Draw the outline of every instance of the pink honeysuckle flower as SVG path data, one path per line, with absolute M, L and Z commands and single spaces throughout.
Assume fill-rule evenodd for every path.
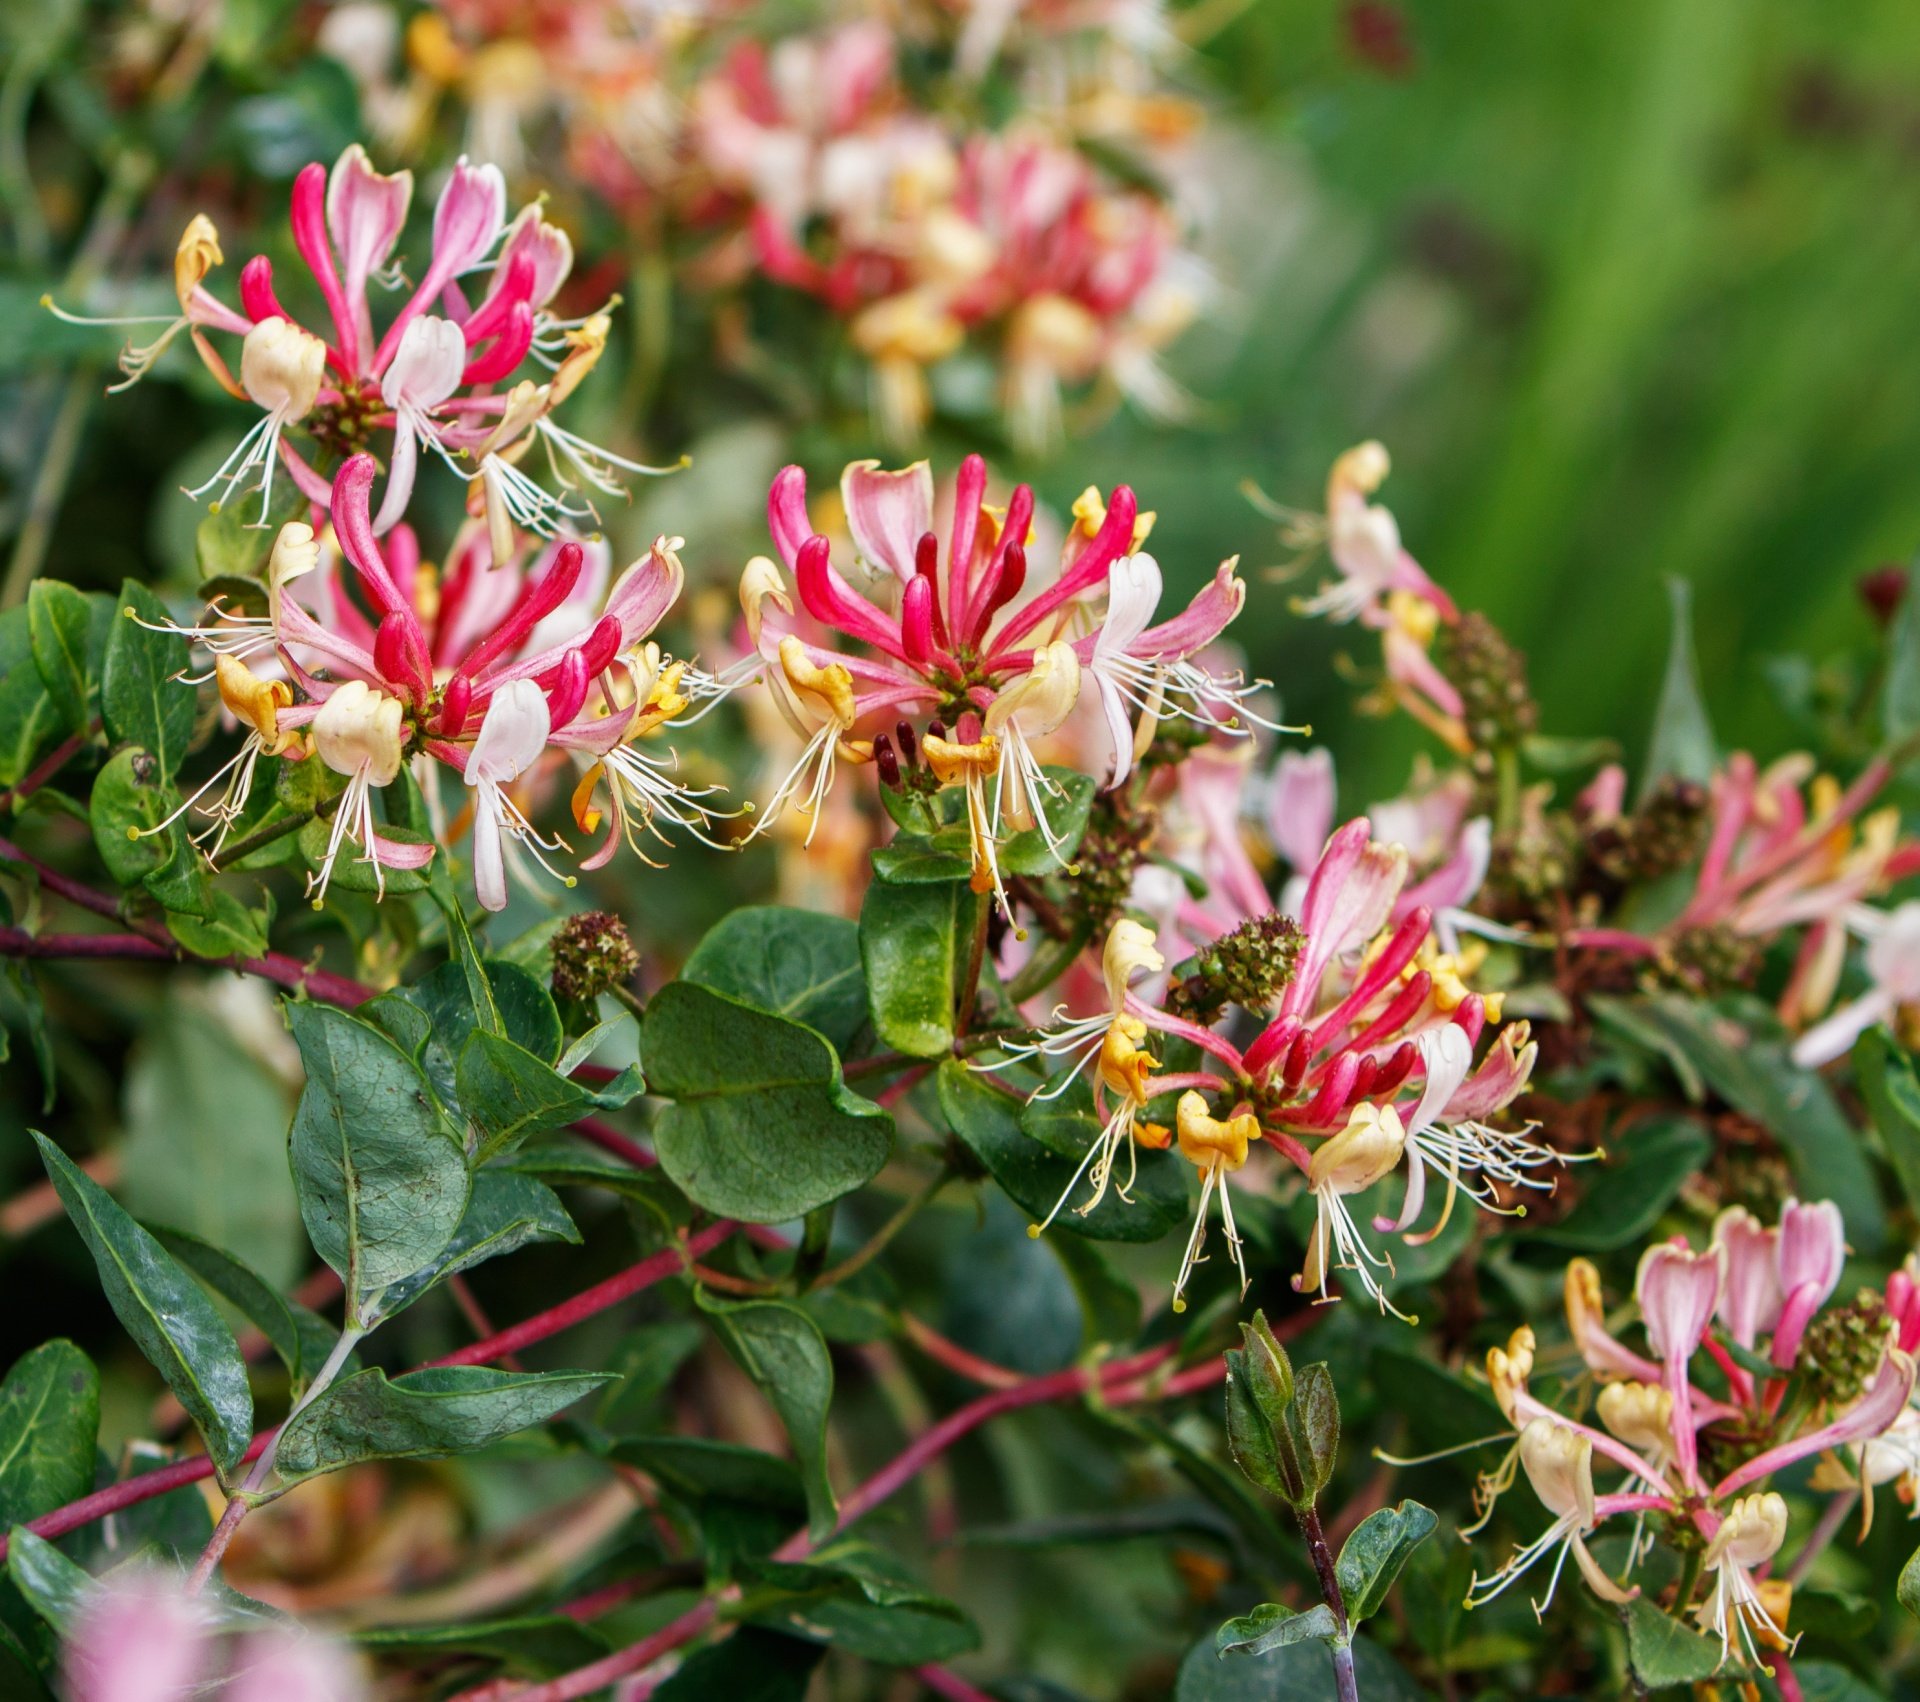
M 1662 1384 L 1673 1398 L 1676 1465 L 1684 1481 L 1695 1479 L 1697 1457 L 1689 1363 L 1713 1319 L 1725 1278 L 1724 1253 L 1716 1247 L 1697 1255 L 1680 1242 L 1654 1244 L 1642 1256 L 1636 1274 L 1635 1297 L 1641 1311 L 1650 1347 L 1663 1366 Z
M 1564 1306 L 1573 1343 L 1590 1370 L 1603 1379 L 1625 1379 L 1650 1383 L 1662 1382 L 1662 1366 L 1627 1348 L 1607 1326 L 1599 1272 L 1590 1260 L 1577 1257 L 1569 1262 L 1564 1279 Z
M 1763 1226 L 1745 1207 L 1735 1206 L 1722 1211 L 1714 1220 L 1711 1241 L 1722 1253 L 1725 1277 L 1717 1313 L 1729 1336 L 1738 1346 L 1751 1351 L 1761 1334 L 1771 1334 L 1778 1322 L 1785 1297 L 1780 1278 L 1778 1227 Z
M 486 531 L 476 523 L 455 546 L 444 581 L 421 572 L 414 534 L 403 523 L 379 539 L 368 508 L 376 471 L 369 455 L 345 463 L 330 492 L 333 533 L 358 600 L 334 570 L 318 571 L 321 549 L 310 525 L 289 522 L 270 557 L 268 615 L 234 615 L 216 606 L 207 625 L 177 628 L 212 653 L 227 709 L 253 727 L 220 803 L 203 809 L 223 828 L 240 812 L 259 752 L 297 756 L 302 729 L 318 757 L 349 781 L 313 891 L 318 902 L 344 845 L 354 843 L 377 870 L 422 867 L 434 848 L 381 835 L 374 822 L 372 795 L 395 780 L 404 761 L 452 768 L 476 788 L 481 820 L 539 850 L 559 849 L 519 817 L 504 789 L 550 749 L 571 755 L 586 770 L 574 810 L 584 832 L 613 815 L 605 843 L 585 863 L 595 868 L 644 831 L 662 839 L 661 823 L 706 836 L 714 788 L 688 787 L 674 776 L 671 756 L 652 756 L 638 746 L 699 700 L 728 687 L 662 655 L 648 637 L 676 599 L 684 578 L 676 539 L 663 538 L 613 582 L 606 549 L 571 539 L 548 544 L 528 566 L 523 545 L 493 570 Z M 504 901 L 497 830 L 475 837 L 486 899 Z M 240 661 L 271 646 L 287 679 L 263 681 Z
M 1315 1293 L 1322 1304 L 1333 1298 L 1326 1287 L 1329 1270 L 1336 1267 L 1351 1270 L 1382 1311 L 1407 1319 L 1388 1299 L 1376 1272 L 1393 1270 L 1391 1257 L 1373 1253 L 1359 1233 L 1345 1200 L 1386 1177 L 1398 1166 L 1406 1146 L 1405 1131 L 1395 1107 L 1364 1103 L 1354 1106 L 1344 1127 L 1314 1148 L 1306 1177 L 1315 1201 L 1316 1217 L 1302 1270 L 1292 1279 L 1296 1292 Z
M 1879 1023 L 1891 1020 L 1906 1007 L 1920 1005 L 1920 902 L 1908 901 L 1885 913 L 1854 905 L 1846 914 L 1846 926 L 1868 940 L 1863 961 L 1873 987 L 1804 1033 L 1793 1047 L 1793 1059 L 1803 1067 L 1815 1068 L 1845 1055 L 1863 1032 Z
M 292 1627 L 256 1631 L 236 1640 L 231 1657 L 231 1676 L 220 1694 L 220 1702 L 362 1702 L 372 1694 L 357 1663 L 345 1648 L 321 1636 Z
M 1885 1434 L 1895 1423 L 1909 1404 L 1915 1385 L 1915 1361 L 1897 1348 L 1890 1348 L 1865 1393 L 1827 1424 L 1796 1436 L 1745 1461 L 1713 1487 L 1713 1496 L 1721 1499 L 1796 1462 L 1832 1449 L 1854 1445 Z
M 571 244 L 531 205 L 507 225 L 505 184 L 497 167 L 457 161 L 435 207 L 430 260 L 383 331 L 375 329 L 370 290 L 401 282 L 392 258 L 412 201 L 411 173 L 380 174 L 357 143 L 328 168 L 310 163 L 295 178 L 290 204 L 294 244 L 326 307 L 331 326 L 324 336 L 299 323 L 279 301 L 268 257 L 256 255 L 239 273 L 237 311 L 214 298 L 203 281 L 222 259 L 216 230 L 204 214 L 195 216 L 180 244 L 175 268 L 182 313 L 154 344 L 121 357 L 131 383 L 183 327 L 189 330 L 206 366 L 230 393 L 257 406 L 261 415 L 197 495 L 218 485 L 223 503 L 258 472 L 265 525 L 276 464 L 318 505 L 327 502 L 327 479 L 288 436 L 298 426 L 321 448 L 343 438 L 387 442 L 388 480 L 374 530 L 383 535 L 402 519 L 425 446 L 466 480 L 479 476 L 499 543 L 514 522 L 547 537 L 592 506 L 570 500 L 584 485 L 610 494 L 623 491 L 619 475 L 659 471 L 585 443 L 550 417 L 598 359 L 608 334 L 605 315 L 562 321 L 548 307 L 571 266 Z M 536 443 L 544 445 L 559 494 L 540 485 L 516 465 Z M 555 370 L 551 381 L 497 389 L 530 358 Z M 209 332 L 242 338 L 239 380 L 210 341 Z M 485 267 L 489 281 L 478 306 L 469 306 L 462 281 Z
M 1482 1209 L 1501 1215 L 1523 1215 L 1525 1207 L 1501 1205 L 1498 1188 L 1552 1191 L 1555 1183 L 1539 1172 L 1564 1162 L 1562 1155 L 1518 1133 L 1491 1128 L 1480 1119 L 1503 1108 L 1524 1089 L 1538 1052 L 1522 1022 L 1503 1032 L 1504 1062 L 1498 1048 L 1481 1068 L 1486 1082 L 1469 1092 L 1473 1045 L 1465 1030 L 1452 1023 L 1427 1030 L 1416 1040 L 1426 1075 L 1419 1099 L 1405 1121 L 1405 1148 L 1409 1161 L 1406 1194 L 1396 1218 L 1376 1217 L 1375 1228 L 1398 1233 L 1415 1245 L 1435 1238 L 1449 1221 L 1456 1193 L 1464 1192 Z M 1446 1181 L 1447 1191 L 1440 1217 L 1429 1231 L 1411 1233 L 1424 1205 L 1428 1170 Z
M 1133 733 L 1121 731 L 1130 700 L 1207 718 L 1192 696 L 1236 691 L 1201 674 L 1187 661 L 1237 614 L 1244 594 L 1228 565 L 1181 616 L 1153 627 L 1145 624 L 1158 593 L 1158 569 L 1136 555 L 1136 502 L 1126 486 L 1080 517 L 1050 582 L 1030 584 L 1025 540 L 1034 505 L 1030 487 L 1016 487 L 1003 518 L 985 505 L 986 464 L 973 455 L 960 467 L 946 551 L 933 528 L 934 491 L 927 463 L 887 472 L 875 462 L 853 463 L 842 474 L 842 500 L 857 555 L 877 589 L 865 595 L 833 565 L 831 542 L 811 527 L 802 469 L 783 470 L 769 495 L 769 529 L 807 616 L 876 655 L 825 648 L 801 632 L 785 580 L 764 557 L 750 563 L 740 591 L 751 637 L 768 670 L 776 700 L 808 744 L 762 817 L 766 826 L 790 800 L 814 807 L 831 785 L 835 761 L 871 757 L 876 736 L 905 716 L 929 716 L 921 746 L 943 783 L 966 786 L 977 890 L 993 890 L 1007 909 L 995 852 L 1004 827 L 1037 824 L 1053 844 L 1046 808 L 1061 791 L 1032 753 L 1032 742 L 1060 725 L 1092 677 L 1112 729 L 1109 784 L 1131 768 Z M 1117 601 L 1117 640 L 1101 647 Z M 1077 641 L 1061 636 L 1078 626 L 1092 628 Z
M 1386 448 L 1372 440 L 1346 451 L 1336 459 L 1328 478 L 1325 517 L 1312 528 L 1324 542 L 1339 577 L 1301 604 L 1301 612 L 1343 622 L 1358 620 L 1383 628 L 1392 623 L 1387 604 L 1391 592 L 1406 592 L 1451 614 L 1452 603 L 1402 545 L 1398 524 L 1389 508 L 1369 501 L 1387 477 L 1392 464 Z
M 1781 1210 L 1777 1243 L 1778 1281 L 1783 1298 L 1771 1345 L 1772 1361 L 1784 1371 L 1793 1367 L 1808 1322 L 1837 1288 L 1845 1255 L 1844 1223 L 1839 1207 L 1831 1201 L 1806 1203 L 1789 1198 Z
M 1335 824 L 1336 783 L 1332 753 L 1323 747 L 1304 752 L 1282 751 L 1278 758 L 1268 785 L 1266 817 L 1268 833 L 1274 849 L 1290 870 L 1290 879 L 1277 904 L 1282 913 L 1297 916 L 1304 897 L 1307 876 L 1318 861 Z
M 1250 741 L 1215 742 L 1194 748 L 1176 770 L 1175 791 L 1162 813 L 1162 835 L 1174 860 L 1199 875 L 1208 888 L 1204 898 L 1193 898 L 1177 875 L 1170 891 L 1172 918 L 1184 933 L 1198 941 L 1210 941 L 1275 908 L 1246 843 L 1243 803 L 1255 753 Z
M 208 1604 L 187 1595 L 179 1579 L 155 1570 L 143 1570 L 95 1584 L 86 1597 L 62 1656 L 66 1696 L 73 1702 L 184 1702 L 203 1693 L 214 1666 L 217 1617 Z

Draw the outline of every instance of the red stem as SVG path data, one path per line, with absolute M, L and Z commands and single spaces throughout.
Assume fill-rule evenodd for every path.
M 842 1499 L 836 1532 L 845 1528 L 903 1487 L 950 1447 L 990 1419 L 1019 1408 L 1069 1398 L 1096 1389 L 1113 1404 L 1191 1392 L 1224 1379 L 1225 1359 L 1218 1359 L 1154 1386 L 1145 1376 L 1177 1351 L 1172 1343 L 1151 1352 L 1091 1370 L 1077 1368 L 1028 1379 L 1015 1387 L 994 1390 L 959 1408 L 918 1437 L 892 1461 Z M 647 1638 L 587 1666 L 538 1685 L 522 1686 L 499 1680 L 458 1694 L 452 1702 L 576 1702 L 631 1674 L 641 1672 L 699 1635 L 717 1617 L 722 1598 L 710 1596 Z M 812 1552 L 814 1544 L 803 1530 L 774 1552 L 776 1560 L 795 1560 Z M 652 1693 L 645 1683 L 622 1693 L 636 1700 Z
M 261 977 L 294 991 L 304 991 L 325 1002 L 350 1009 L 373 996 L 372 990 L 357 982 L 275 952 L 262 957 L 195 958 L 182 947 L 140 934 L 31 934 L 16 928 L 0 928 L 0 956 L 37 959 L 193 962 Z
M 16 811 L 23 802 L 47 783 L 82 749 L 87 745 L 98 730 L 98 722 L 94 721 L 61 743 L 11 788 L 0 793 L 1 797 Z
M 727 1220 L 707 1226 L 681 1246 L 666 1248 L 578 1296 L 472 1346 L 428 1363 L 434 1367 L 485 1363 L 555 1335 L 655 1283 L 683 1272 L 692 1259 L 716 1246 L 741 1226 Z M 29 1522 L 27 1528 L 43 1538 L 52 1539 L 114 1512 L 213 1476 L 212 1460 L 201 1455 L 113 1484 Z M 256 1460 L 274 1435 L 272 1428 L 254 1437 L 242 1461 Z M 0 1559 L 5 1556 L 6 1542 L 0 1538 Z

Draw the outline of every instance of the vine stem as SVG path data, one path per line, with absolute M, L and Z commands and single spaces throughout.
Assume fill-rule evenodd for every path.
M 1317 1505 L 1310 1504 L 1299 1516 L 1324 1601 L 1332 1612 L 1339 1630 L 1339 1639 L 1329 1644 L 1339 1702 L 1360 1702 L 1350 1639 L 1350 1627 L 1334 1559 L 1324 1533 Z
M 690 1263 L 743 1227 L 724 1219 L 706 1227 L 681 1244 L 668 1247 L 577 1296 L 481 1342 L 429 1362 L 418 1369 L 486 1363 L 550 1337 L 648 1287 L 686 1271 Z M 121 1510 L 215 1475 L 209 1458 L 197 1456 L 109 1486 L 28 1522 L 27 1529 L 49 1540 Z M 256 1461 L 266 1452 L 277 1431 L 256 1434 L 241 1463 Z M 0 1558 L 4 1558 L 7 1542 L 0 1538 Z
M 186 1594 L 198 1595 L 212 1575 L 253 1503 L 251 1499 L 265 1484 L 273 1468 L 281 1438 L 290 1424 L 331 1386 L 366 1332 L 350 1325 L 344 1328 L 325 1362 L 259 1452 L 246 1479 L 229 1500 L 221 1518 L 187 1580 Z
M 1177 1350 L 1172 1343 L 1140 1356 L 1095 1369 L 1080 1368 L 1029 1378 L 1014 1387 L 989 1392 L 955 1411 L 913 1440 L 899 1455 L 842 1499 L 836 1531 L 842 1530 L 903 1487 L 950 1447 L 983 1424 L 1005 1412 L 1097 1391 L 1110 1401 L 1139 1400 L 1158 1394 L 1187 1392 L 1181 1379 L 1171 1379 L 1156 1389 L 1144 1380 Z M 715 1619 L 732 1594 L 726 1590 L 707 1597 L 646 1638 L 589 1665 L 534 1686 L 496 1680 L 458 1694 L 452 1702 L 574 1702 L 606 1688 L 616 1680 L 643 1671 L 699 1636 Z M 775 1561 L 798 1560 L 813 1552 L 814 1543 L 803 1529 L 774 1552 Z M 644 1681 L 622 1692 L 636 1702 L 652 1693 L 653 1686 Z M 1212 1383 L 1225 1375 L 1223 1359 L 1199 1368 Z
M 198 963 L 210 968 L 223 968 L 268 980 L 293 991 L 304 991 L 328 1003 L 351 1009 L 374 995 L 362 984 L 276 952 L 260 957 L 197 958 L 183 948 L 140 934 L 30 934 L 19 928 L 0 928 L 0 956 L 44 960 L 112 960 Z

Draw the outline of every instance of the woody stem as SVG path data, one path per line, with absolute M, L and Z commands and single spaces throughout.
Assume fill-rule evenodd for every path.
M 1299 1513 L 1299 1520 L 1317 1576 L 1323 1600 L 1331 1611 L 1339 1630 L 1339 1638 L 1329 1644 L 1340 1702 L 1360 1702 L 1350 1640 L 1350 1628 L 1333 1556 L 1327 1543 L 1316 1503 L 1310 1503 Z

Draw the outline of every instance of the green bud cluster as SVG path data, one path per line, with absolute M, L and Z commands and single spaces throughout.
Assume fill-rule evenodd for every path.
M 1155 828 L 1156 811 L 1138 805 L 1122 809 L 1111 794 L 1097 797 L 1075 861 L 1077 872 L 1072 888 L 1091 925 L 1094 939 L 1101 939 L 1125 906 Z
M 1509 907 L 1524 915 L 1550 916 L 1552 897 L 1571 888 L 1579 868 L 1580 850 L 1576 831 L 1570 818 L 1558 812 L 1524 817 L 1515 826 L 1496 835 L 1490 853 L 1488 883 L 1494 892 L 1510 899 Z
M 1722 925 L 1686 930 L 1675 938 L 1663 960 L 1647 972 L 1654 986 L 1667 986 L 1700 996 L 1749 986 L 1759 972 L 1764 954 L 1759 944 Z
M 641 958 L 620 918 L 606 911 L 589 911 L 568 917 L 553 937 L 551 982 L 554 993 L 562 999 L 590 1000 L 624 983 L 639 969 Z
M 1296 922 L 1277 913 L 1251 919 L 1202 950 L 1191 961 L 1191 969 L 1171 986 L 1164 1005 L 1171 1014 L 1209 1026 L 1229 1003 L 1258 1010 L 1291 981 L 1305 937 Z
M 1705 836 L 1709 798 L 1706 789 L 1696 782 L 1669 776 L 1661 780 L 1643 804 L 1631 815 L 1588 831 L 1585 850 L 1593 867 L 1603 878 L 1621 885 L 1651 881 L 1689 864 L 1699 854 Z
M 1435 664 L 1463 698 L 1463 723 L 1469 740 L 1479 751 L 1514 745 L 1537 729 L 1538 711 L 1528 685 L 1524 655 L 1512 647 L 1498 628 L 1481 613 L 1467 611 L 1455 622 L 1442 628 L 1437 641 Z
M 1836 1409 L 1858 1399 L 1878 1370 L 1892 1332 L 1893 1322 L 1880 1295 L 1863 1287 L 1849 1306 L 1829 1306 L 1813 1318 L 1801 1342 L 1798 1366 L 1808 1372 L 1820 1394 Z

